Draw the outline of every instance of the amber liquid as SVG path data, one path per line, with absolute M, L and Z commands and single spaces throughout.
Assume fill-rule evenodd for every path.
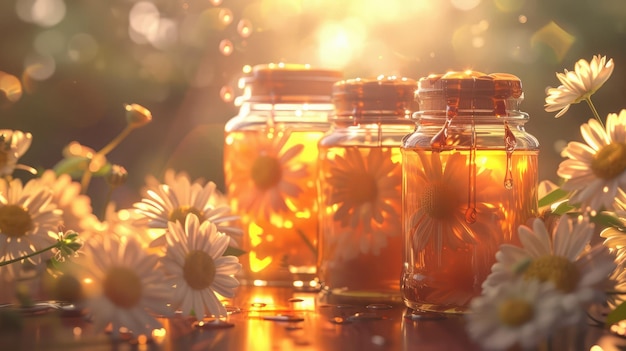
M 477 149 L 471 156 L 469 151 L 448 151 L 436 152 L 413 149 L 404 149 L 403 154 L 403 230 L 405 249 L 405 261 L 402 279 L 402 293 L 406 305 L 411 308 L 429 311 L 460 313 L 465 312 L 471 299 L 481 293 L 481 285 L 490 272 L 500 245 L 504 243 L 517 243 L 517 227 L 536 216 L 537 196 L 537 152 L 520 150 L 507 154 L 504 150 L 498 151 Z M 467 217 L 468 209 L 475 209 L 475 218 Z M 474 160 L 475 174 L 471 177 L 472 161 Z
M 238 215 L 244 232 L 243 239 L 243 248 L 247 253 L 240 257 L 243 267 L 243 282 L 261 285 L 292 285 L 294 281 L 301 281 L 306 287 L 316 276 L 318 214 L 316 201 L 317 195 L 315 181 L 317 174 L 317 143 L 324 132 L 308 132 L 277 130 L 270 128 L 266 130 L 250 131 L 240 131 L 227 133 L 225 140 L 224 167 L 227 192 L 233 212 Z
M 320 175 L 319 179 L 320 199 L 320 247 L 318 267 L 318 275 L 324 290 L 328 296 L 328 303 L 342 303 L 352 301 L 378 301 L 401 302 L 399 283 L 402 269 L 401 200 L 401 155 L 399 147 L 388 148 L 374 147 L 320 147 Z

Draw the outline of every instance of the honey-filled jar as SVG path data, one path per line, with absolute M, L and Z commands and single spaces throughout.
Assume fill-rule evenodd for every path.
M 415 109 L 414 95 L 417 85 L 415 80 L 391 76 L 380 76 L 375 78 L 349 79 L 335 83 L 333 91 L 334 114 L 331 118 L 332 128 L 319 143 L 319 176 L 318 181 L 320 205 L 320 236 L 318 274 L 322 287 L 321 296 L 329 303 L 372 302 L 402 302 L 400 291 L 400 280 L 402 264 L 401 203 L 402 172 L 400 147 L 402 138 L 416 128 L 410 116 Z
M 420 110 L 413 114 L 417 129 L 402 141 L 403 185 L 403 232 L 405 249 L 402 282 L 402 294 L 406 305 L 414 309 L 439 312 L 464 313 L 471 299 L 481 293 L 481 286 L 495 262 L 495 255 L 501 244 L 516 242 L 518 227 L 537 215 L 538 161 L 539 144 L 536 138 L 525 131 L 524 126 L 530 117 L 518 108 L 524 97 L 520 78 L 510 74 L 488 74 L 472 71 L 463 71 L 430 76 L 419 79 L 416 95 Z
M 318 214 L 316 180 L 317 174 L 317 143 L 329 127 L 328 116 L 333 110 L 331 98 L 333 84 L 342 78 L 342 72 L 298 64 L 265 64 L 254 66 L 250 74 L 243 78 L 244 91 L 238 115 L 229 120 L 225 127 L 224 166 L 226 187 L 233 213 L 239 216 L 243 232 L 243 249 L 246 253 L 239 258 L 243 267 L 241 281 L 246 284 L 309 287 L 317 285 L 315 280 L 318 239 Z

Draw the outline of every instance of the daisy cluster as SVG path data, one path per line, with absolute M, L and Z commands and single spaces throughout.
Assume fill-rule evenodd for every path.
M 87 188 L 93 177 L 104 177 L 111 191 L 123 183 L 127 175 L 124 168 L 110 163 L 106 157 L 131 131 L 151 121 L 151 112 L 139 105 L 126 105 L 127 128 L 99 152 L 73 141 L 64 151 L 64 158 L 54 168 L 40 172 L 18 163 L 32 142 L 32 134 L 14 130 L 0 130 L 0 287 L 0 302 L 14 302 L 25 308 L 32 300 L 47 299 L 72 302 L 87 314 L 97 331 L 108 330 L 116 338 L 122 330 L 150 337 L 153 330 L 162 328 L 160 319 L 178 315 L 191 317 L 190 322 L 210 318 L 217 321 L 228 315 L 222 299 L 233 297 L 239 284 L 235 276 L 241 268 L 238 258 L 237 240 L 242 231 L 228 224 L 238 218 L 231 215 L 224 196 L 217 191 L 215 183 L 199 180 L 191 181 L 188 175 L 167 169 L 162 183 L 152 176 L 147 177 L 141 200 L 128 209 L 116 209 L 113 203 L 105 205 L 106 211 L 100 218 L 94 214 Z M 33 174 L 23 180 L 13 175 L 18 170 L 28 170 Z
M 590 62 L 580 59 L 573 70 L 555 74 L 562 85 L 547 89 L 545 110 L 563 116 L 573 104 L 586 101 L 594 117 L 580 126 L 583 142 L 572 141 L 561 151 L 565 160 L 559 165 L 557 174 L 561 181 L 558 185 L 545 180 L 540 186 L 546 194 L 538 201 L 543 216 L 517 229 L 521 246 L 506 244 L 500 247 L 490 274 L 482 285 L 482 295 L 472 300 L 467 318 L 467 330 L 471 337 L 487 349 L 501 350 L 516 347 L 530 349 L 547 340 L 556 332 L 564 329 L 585 327 L 592 321 L 606 327 L 625 319 L 626 315 L 619 306 L 623 303 L 625 281 L 623 271 L 626 243 L 626 109 L 607 115 L 606 120 L 600 117 L 591 99 L 593 94 L 608 80 L 614 69 L 613 60 L 595 55 Z M 610 310 L 603 321 L 591 318 L 588 313 L 592 305 L 608 306 Z

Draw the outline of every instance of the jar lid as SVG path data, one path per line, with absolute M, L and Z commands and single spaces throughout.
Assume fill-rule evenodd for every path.
M 338 116 L 358 116 L 364 114 L 395 115 L 403 117 L 416 109 L 416 105 L 414 95 L 418 84 L 415 80 L 403 77 L 389 76 L 382 75 L 375 78 L 358 78 L 345 80 L 337 82 L 333 87 L 333 102 L 335 106 L 335 114 Z
M 519 110 L 519 104 L 523 99 L 523 93 L 521 81 L 517 76 L 506 73 L 498 73 L 486 74 L 481 72 L 468 70 L 460 72 L 453 71 L 442 74 L 434 74 L 419 79 L 416 95 L 420 111 L 445 111 L 447 107 L 453 106 L 460 110 L 485 110 L 490 111 L 499 116 L 506 116 L 508 110 Z
M 307 64 L 269 63 L 254 66 L 250 74 L 242 78 L 244 85 L 244 99 L 253 102 L 282 103 L 290 102 L 295 103 L 320 102 L 331 103 L 332 85 L 343 77 L 342 73 L 337 70 L 321 68 L 314 68 Z

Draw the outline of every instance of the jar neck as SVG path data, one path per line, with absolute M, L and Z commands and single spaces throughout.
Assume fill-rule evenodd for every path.
M 412 124 L 411 118 L 411 114 L 409 110 L 362 110 L 356 109 L 350 113 L 346 111 L 337 111 L 328 118 L 333 123 L 339 126 L 352 126 L 364 124 Z
M 508 110 L 502 115 L 496 114 L 491 110 L 458 110 L 455 115 L 451 115 L 444 110 L 428 111 L 419 110 L 412 115 L 412 119 L 421 124 L 442 125 L 449 121 L 450 125 L 475 124 L 497 124 L 508 123 L 513 125 L 520 124 L 525 124 L 529 119 L 529 114 L 516 110 Z

